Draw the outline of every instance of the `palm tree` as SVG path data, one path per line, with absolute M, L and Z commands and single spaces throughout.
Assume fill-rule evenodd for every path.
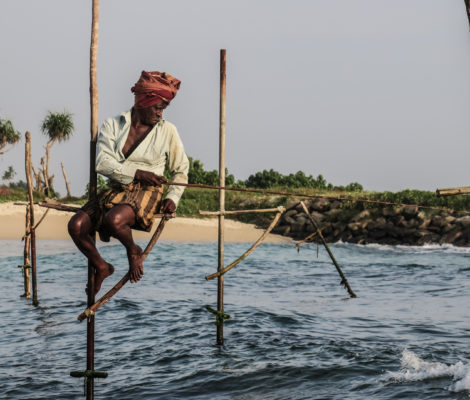
M 41 130 L 49 139 L 46 145 L 46 156 L 44 170 L 44 175 L 46 182 L 46 187 L 49 186 L 49 189 L 52 185 L 52 177 L 49 176 L 50 152 L 51 147 L 56 141 L 60 142 L 68 140 L 71 136 L 74 130 L 74 126 L 72 114 L 66 111 L 62 113 L 54 113 L 49 111 L 47 115 L 44 119 L 41 125 Z
M 12 122 L 9 120 L 4 120 L 0 119 L 0 154 L 3 154 L 7 152 L 12 149 L 14 145 L 20 141 L 21 137 L 20 133 L 14 129 Z M 6 149 L 7 144 L 13 145 L 10 148 Z

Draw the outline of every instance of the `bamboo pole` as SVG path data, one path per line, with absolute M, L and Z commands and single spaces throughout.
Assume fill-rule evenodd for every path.
M 69 198 L 71 197 L 70 186 L 69 180 L 68 180 L 67 176 L 63 163 L 61 163 L 61 166 L 65 182 L 66 186 L 67 196 Z
M 285 208 L 283 207 L 276 207 L 278 208 L 260 209 L 238 210 L 226 211 L 220 212 L 222 211 L 203 211 L 199 210 L 199 214 L 204 215 L 210 216 L 229 215 L 247 214 L 252 213 L 261 213 L 278 212 Z
M 77 319 L 81 321 L 88 317 L 93 316 L 100 307 L 105 304 L 126 284 L 129 279 L 129 273 L 126 273 L 122 279 L 110 290 L 97 301 L 93 305 L 89 306 L 84 312 L 79 315 Z M 168 214 L 162 218 L 158 226 L 151 239 L 144 250 L 142 258 L 142 262 L 144 261 L 156 243 L 160 236 L 166 223 L 174 214 Z
M 346 278 L 337 262 L 323 236 L 320 230 L 318 225 L 313 217 L 312 217 L 304 203 L 301 201 L 300 203 L 306 214 L 310 220 L 317 231 L 320 238 L 331 259 L 337 270 L 337 271 L 341 278 L 341 282 L 346 288 L 351 298 L 357 297 L 351 288 Z
M 470 194 L 470 186 L 465 186 L 465 187 L 445 188 L 437 188 L 436 192 L 438 196 L 447 196 L 463 194 Z
M 81 210 L 81 206 L 73 206 L 65 205 L 49 199 L 50 200 L 37 203 L 36 204 L 43 208 L 53 209 L 66 212 L 71 212 L 75 213 Z M 154 214 L 154 219 L 164 218 L 162 217 L 172 218 L 176 217 L 176 213 L 170 213 L 172 214 L 164 213 L 158 213 Z M 21 202 L 15 202 L 14 205 L 24 205 L 27 203 Z M 41 220 L 45 217 L 42 215 Z M 40 224 L 38 223 L 36 227 Z
M 225 133 L 226 111 L 226 49 L 220 49 L 220 88 L 219 121 L 219 186 L 225 187 Z M 219 189 L 219 209 L 220 213 L 218 216 L 218 272 L 222 271 L 224 267 L 224 226 L 225 198 L 225 193 L 224 189 Z M 224 306 L 223 302 L 224 294 L 224 275 L 218 276 L 217 295 L 217 311 L 221 316 L 224 312 Z M 222 345 L 224 341 L 223 334 L 223 318 L 217 324 L 217 344 Z
M 29 224 L 30 226 L 30 233 L 31 259 L 32 288 L 32 301 L 33 305 L 37 306 L 39 304 L 37 290 L 36 246 L 36 242 L 34 225 L 34 202 L 33 193 L 32 172 L 31 149 L 31 135 L 29 131 L 25 135 L 26 140 L 25 149 L 25 161 L 26 175 L 28 190 L 28 198 L 30 213 L 29 212 L 30 220 Z
M 285 209 L 281 209 L 283 210 L 279 210 L 269 227 L 266 230 L 250 248 L 232 263 L 226 267 L 213 274 L 206 276 L 205 279 L 208 280 L 214 279 L 214 278 L 223 276 L 224 274 L 237 265 L 242 261 L 258 247 L 263 241 L 266 237 L 276 225 Z
M 399 203 L 359 198 L 324 195 L 313 195 L 304 193 L 300 193 L 277 191 L 262 189 L 220 186 L 216 186 L 201 184 L 195 184 L 175 182 L 168 181 L 166 184 L 176 186 L 190 187 L 204 189 L 208 189 L 230 191 L 254 193 L 277 195 L 286 196 L 319 199 L 323 199 L 341 201 L 345 201 L 358 202 L 367 204 L 371 204 L 389 206 L 414 207 L 421 209 L 428 209 L 442 211 L 448 211 L 452 212 L 456 210 L 446 208 L 430 206 L 425 206 L 417 204 L 413 204 Z
M 91 111 L 90 126 L 90 131 L 91 135 L 90 142 L 90 167 L 89 190 L 89 200 L 96 199 L 97 185 L 97 176 L 95 168 L 96 150 L 96 146 L 98 131 L 98 96 L 97 73 L 98 32 L 99 24 L 99 0 L 92 0 L 92 19 L 90 49 L 90 69 L 89 73 L 90 79 L 90 107 Z M 87 350 L 86 371 L 94 371 L 94 343 L 95 321 L 94 314 L 87 319 Z M 94 276 L 94 267 L 89 261 L 88 266 L 88 284 L 87 305 L 90 306 L 95 303 L 94 285 L 95 287 Z M 94 400 L 94 377 L 92 376 L 86 380 L 86 400 Z M 93 238 L 95 238 L 95 233 L 92 234 Z

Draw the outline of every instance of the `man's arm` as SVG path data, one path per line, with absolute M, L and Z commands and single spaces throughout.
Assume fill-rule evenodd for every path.
M 181 183 L 187 183 L 188 181 L 189 161 L 185 153 L 183 144 L 175 127 L 170 140 L 168 159 L 171 176 L 171 181 Z M 165 206 L 166 200 L 171 200 L 174 204 L 174 208 L 175 210 L 184 191 L 184 187 L 178 186 L 170 186 L 163 206 Z

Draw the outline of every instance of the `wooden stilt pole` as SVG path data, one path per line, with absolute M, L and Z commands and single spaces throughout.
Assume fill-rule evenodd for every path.
M 32 289 L 32 301 L 33 305 L 37 306 L 39 304 L 37 290 L 37 281 L 36 258 L 36 244 L 34 222 L 34 204 L 33 193 L 32 172 L 31 149 L 31 136 L 30 132 L 26 132 L 25 136 L 26 140 L 25 149 L 25 161 L 26 175 L 28 190 L 29 213 L 30 221 L 29 219 L 30 233 L 31 259 Z
M 90 97 L 91 119 L 90 128 L 91 132 L 90 149 L 90 169 L 89 192 L 89 199 L 95 199 L 97 188 L 97 177 L 95 168 L 96 150 L 96 144 L 98 132 L 98 96 L 97 73 L 98 28 L 99 16 L 99 0 L 92 0 L 92 21 L 90 51 Z M 87 350 L 86 371 L 90 372 L 94 372 L 94 350 L 95 316 L 91 315 L 87 320 Z M 88 265 L 88 285 L 87 306 L 93 305 L 95 301 L 94 288 L 95 284 L 94 279 L 94 267 L 90 262 Z M 94 377 L 93 375 L 86 378 L 86 400 L 94 400 Z
M 61 163 L 61 166 L 65 182 L 66 186 L 67 196 L 69 198 L 71 197 L 70 186 L 69 180 L 68 180 L 65 169 L 63 163 Z
M 220 102 L 219 125 L 219 186 L 225 186 L 225 135 L 226 99 L 226 50 L 221 48 L 220 55 Z M 218 217 L 218 272 L 222 271 L 224 267 L 224 227 L 225 197 L 225 190 L 219 189 L 219 208 L 220 214 Z M 224 275 L 218 276 L 217 297 L 217 311 L 220 316 L 224 313 L 224 306 L 223 302 L 224 294 Z M 222 345 L 224 341 L 223 332 L 223 318 L 219 318 L 217 325 L 217 344 Z

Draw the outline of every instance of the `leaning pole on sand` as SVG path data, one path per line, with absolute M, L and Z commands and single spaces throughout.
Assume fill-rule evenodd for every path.
M 225 105 L 226 91 L 226 50 L 221 48 L 220 53 L 220 100 L 219 123 L 219 186 L 224 187 L 225 183 L 225 113 L 226 109 Z M 219 209 L 220 213 L 218 217 L 218 273 L 224 269 L 224 229 L 225 191 L 219 188 Z M 224 312 L 223 297 L 224 299 L 224 275 L 218 276 L 217 295 L 217 314 L 221 316 Z M 224 341 L 223 334 L 223 318 L 219 318 L 217 324 L 217 344 L 222 345 Z

